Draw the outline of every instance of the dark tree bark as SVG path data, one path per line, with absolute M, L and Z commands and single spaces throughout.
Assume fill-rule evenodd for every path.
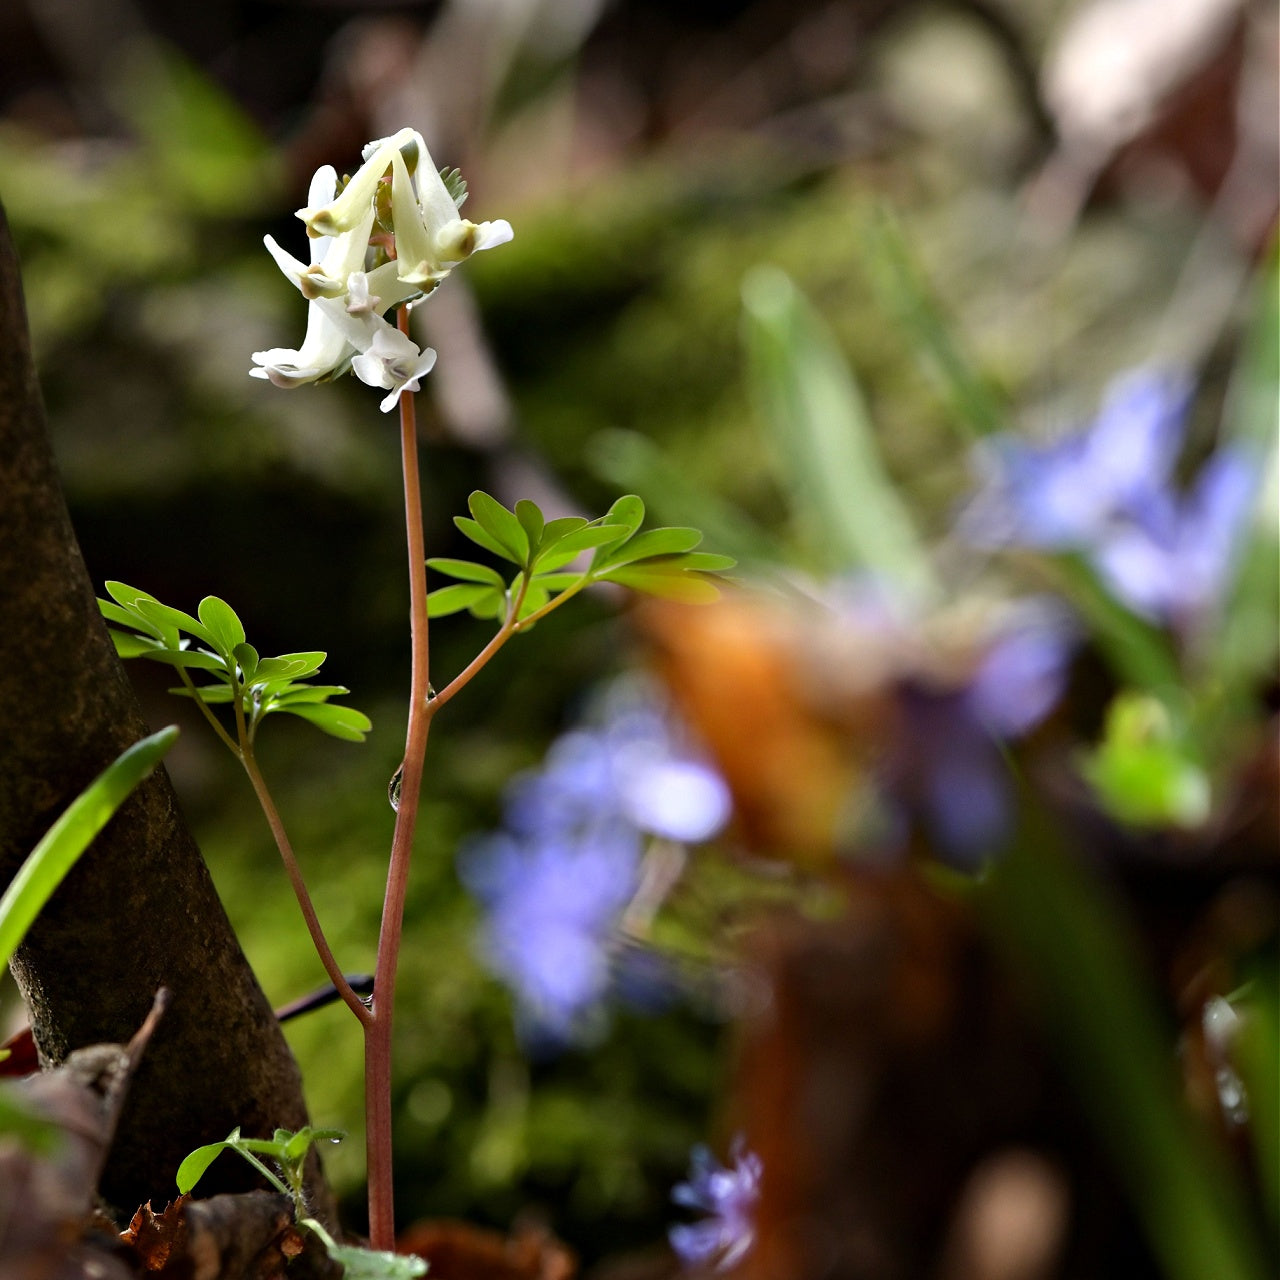
M 195 1146 L 223 1138 L 237 1124 L 250 1136 L 307 1123 L 299 1072 L 270 1008 L 236 940 L 196 844 L 180 816 L 169 779 L 161 769 L 139 789 L 94 843 L 38 919 L 12 966 L 30 1013 L 43 1062 L 57 1064 L 76 1048 L 98 1042 L 127 1042 L 143 1021 L 159 986 L 171 991 L 169 1008 L 138 1070 L 100 1186 L 106 1201 L 129 1214 L 140 1202 L 171 1197 L 177 1164 Z M 17 259 L 0 209 L 0 886 L 7 885 L 29 851 L 65 807 L 103 767 L 149 730 L 101 618 L 60 488 L 30 352 Z M 252 1169 L 224 1156 L 201 1184 L 202 1195 L 253 1186 Z M 313 1210 L 332 1222 L 332 1202 L 315 1163 Z

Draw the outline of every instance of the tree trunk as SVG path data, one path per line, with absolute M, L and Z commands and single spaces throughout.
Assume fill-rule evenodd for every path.
M 150 1197 L 162 1202 L 175 1194 L 174 1173 L 181 1159 L 197 1145 L 224 1138 L 237 1124 L 251 1137 L 307 1123 L 298 1068 L 229 924 L 202 857 L 180 815 L 168 776 L 159 769 L 129 800 L 64 882 L 30 932 L 11 967 L 30 1009 L 37 1046 L 46 1065 L 60 1063 L 71 1050 L 97 1042 L 127 1042 L 144 1019 L 159 986 L 171 990 L 170 1007 L 142 1059 L 100 1186 L 106 1201 L 127 1214 Z M 17 259 L 0 209 L 0 887 L 9 883 L 24 858 L 67 804 L 118 754 L 149 731 L 98 610 L 58 481 L 31 356 Z M 200 1185 L 201 1194 L 250 1188 L 255 1178 L 247 1163 L 223 1157 Z M 313 1212 L 332 1223 L 333 1206 L 316 1161 L 312 1181 Z

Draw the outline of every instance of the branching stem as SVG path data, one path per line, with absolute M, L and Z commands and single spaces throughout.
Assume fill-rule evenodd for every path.
M 341 997 L 362 1024 L 367 1026 L 371 1018 L 369 1010 L 347 980 L 330 949 L 281 818 L 259 767 L 251 745 L 247 744 L 239 754 L 272 833 L 316 951 L 330 980 Z
M 431 702 L 430 711 L 432 716 L 473 679 L 521 626 L 517 620 L 527 592 L 529 580 L 526 575 L 522 580 L 501 627 L 477 655 Z
M 226 731 L 209 706 L 204 702 L 185 667 L 180 666 L 177 673 L 204 717 L 238 761 L 243 762 L 241 749 Z
M 592 584 L 591 579 L 585 577 L 515 624 L 513 631 L 517 633 L 526 630 L 577 594 L 587 586 Z

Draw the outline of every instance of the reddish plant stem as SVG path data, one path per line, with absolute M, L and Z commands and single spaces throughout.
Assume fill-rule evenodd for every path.
M 499 630 L 476 656 L 432 701 L 431 711 L 433 715 L 469 683 L 517 630 L 519 625 L 517 621 L 528 587 L 528 578 L 524 577 L 521 582 L 514 598 L 510 604 L 508 615 Z
M 372 1015 L 365 1025 L 367 1155 L 370 1241 L 373 1249 L 392 1250 L 395 1246 L 392 1151 L 391 1082 L 392 1027 L 397 963 L 426 746 L 433 709 L 430 702 L 428 623 L 425 554 L 414 398 L 403 392 L 399 401 L 409 575 L 412 664 L 410 701 L 399 805 L 395 823 L 376 963 Z M 408 308 L 401 307 L 397 316 L 400 332 L 408 334 Z
M 364 1027 L 371 1022 L 370 1011 L 348 982 L 334 956 L 323 931 L 283 824 L 251 748 L 245 747 L 240 754 L 242 764 L 252 784 L 276 843 L 315 948 L 327 974 L 341 997 Z

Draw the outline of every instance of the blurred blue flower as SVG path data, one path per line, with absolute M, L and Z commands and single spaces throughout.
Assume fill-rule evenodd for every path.
M 906 731 L 897 789 L 926 826 L 939 855 L 968 869 L 999 850 L 1008 835 L 1013 803 L 1002 746 L 1032 731 L 1050 712 L 1063 693 L 1076 631 L 1064 612 L 1045 599 L 1023 601 L 994 632 L 969 680 L 958 688 L 940 688 L 917 681 L 907 682 L 902 691 Z
M 636 888 L 641 845 L 634 831 L 617 826 L 597 828 L 585 842 L 552 838 L 518 840 L 506 835 L 493 836 L 463 858 L 463 879 L 488 909 L 482 935 L 483 950 L 494 972 L 511 987 L 517 997 L 522 1033 L 530 1043 L 555 1045 L 586 1035 L 590 1018 L 610 988 L 610 941 L 618 918 Z
M 715 1266 L 717 1270 L 727 1270 L 738 1262 L 749 1250 L 755 1238 L 754 1211 L 759 1198 L 762 1164 L 758 1156 L 746 1150 L 744 1139 L 739 1134 L 731 1149 L 732 1167 L 724 1167 L 717 1162 L 706 1147 L 698 1146 L 692 1153 L 689 1180 L 676 1186 L 671 1194 L 674 1202 L 710 1215 L 702 1221 L 672 1227 L 669 1232 L 670 1243 L 683 1262 L 690 1266 Z
M 1183 495 L 1157 494 L 1134 511 L 1134 520 L 1109 532 L 1094 553 L 1098 569 L 1113 592 L 1136 612 L 1186 629 L 1218 603 L 1236 558 L 1257 484 L 1256 470 L 1242 450 L 1224 448 L 1205 465 L 1191 489 Z
M 1086 430 L 1044 447 L 1008 436 L 994 440 L 978 458 L 984 482 L 958 522 L 958 531 L 973 544 L 989 547 L 1020 546 L 1049 551 L 1076 551 L 1086 555 L 1114 596 L 1135 612 L 1184 629 L 1191 627 L 1219 600 L 1229 578 L 1256 484 L 1256 475 L 1243 451 L 1225 446 L 1207 463 L 1187 493 L 1177 491 L 1173 472 L 1184 438 L 1191 386 L 1180 374 L 1141 369 L 1115 381 L 1095 422 Z
M 984 485 L 961 518 L 960 531 L 974 544 L 986 546 L 1019 545 L 1049 550 L 1089 549 L 1117 517 L 1160 492 L 1168 482 L 1181 444 L 1191 388 L 1184 378 L 1160 370 L 1137 370 L 1117 380 L 1108 391 L 1098 417 L 1088 429 L 1043 446 L 1009 434 L 992 439 L 977 454 Z
M 719 775 L 691 752 L 647 689 L 619 684 L 605 700 L 600 725 L 571 729 L 553 744 L 542 767 L 514 779 L 505 797 L 505 831 L 476 843 L 461 859 L 461 877 L 488 910 L 481 941 L 489 965 L 516 994 L 522 1033 L 528 1042 L 549 1045 L 586 1038 L 598 1023 L 602 1002 L 615 983 L 616 930 L 620 917 L 638 890 L 641 859 L 649 836 L 682 843 L 704 842 L 722 830 L 730 815 L 730 793 Z

